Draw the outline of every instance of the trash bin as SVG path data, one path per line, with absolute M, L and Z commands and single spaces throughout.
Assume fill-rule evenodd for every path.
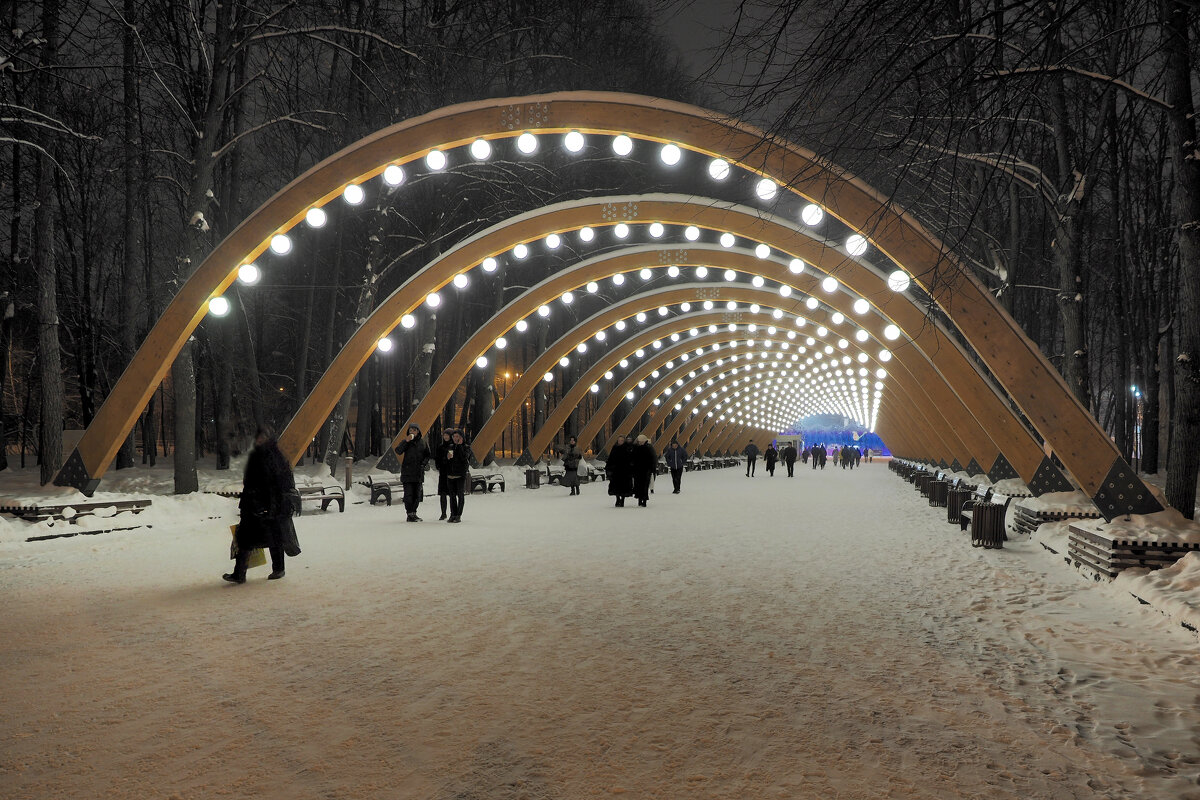
M 948 489 L 946 506 L 947 510 L 947 522 L 953 524 L 958 524 L 964 502 L 973 494 L 974 489 L 956 488 Z
M 972 508 L 971 529 L 971 542 L 974 547 L 983 547 L 989 549 L 1001 549 L 1005 538 L 1004 519 L 1005 505 L 992 503 L 978 503 Z
M 534 489 L 539 488 L 540 484 L 541 471 L 538 469 L 528 469 L 525 471 L 526 483 L 526 489 Z
M 928 493 L 928 484 L 934 477 L 933 475 L 927 472 L 920 472 L 915 477 L 914 484 L 922 496 L 926 496 Z
M 947 494 L 949 482 L 945 480 L 931 480 L 928 487 L 929 505 L 936 507 L 945 507 L 947 504 Z

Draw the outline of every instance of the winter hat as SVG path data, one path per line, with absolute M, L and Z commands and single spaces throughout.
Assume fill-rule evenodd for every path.
M 647 437 L 643 434 L 638 435 L 635 441 L 638 444 L 644 444 L 648 442 Z

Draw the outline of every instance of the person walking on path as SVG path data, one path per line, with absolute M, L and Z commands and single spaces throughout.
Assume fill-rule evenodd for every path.
M 759 451 L 758 447 L 754 443 L 752 439 L 742 453 L 747 456 L 747 477 L 753 477 L 754 475 L 756 462 Z
M 566 449 L 562 453 L 562 457 L 564 469 L 563 485 L 570 488 L 570 496 L 580 495 L 580 478 L 578 470 L 583 458 L 583 452 L 578 446 L 576 437 L 572 436 L 568 438 Z
M 824 451 L 823 445 L 814 445 L 811 449 L 811 467 L 814 471 L 818 468 L 821 456 Z
M 451 438 L 451 429 L 444 428 L 442 432 L 442 440 L 438 445 L 434 454 L 434 464 L 438 472 L 438 491 L 441 513 L 439 520 L 447 520 L 447 513 L 449 492 L 447 487 L 446 454 L 452 445 Z
M 422 498 L 425 465 L 430 458 L 430 452 L 427 444 L 421 434 L 419 426 L 413 424 L 408 427 L 406 438 L 394 449 L 403 458 L 400 473 L 403 489 L 403 498 L 408 522 L 416 522 L 423 521 L 417 515 L 417 509 Z
M 776 463 L 778 459 L 779 454 L 777 449 L 773 443 L 769 443 L 764 453 L 765 466 L 769 476 L 773 477 Z
M 672 440 L 664 456 L 665 461 L 670 472 L 673 484 L 673 494 L 680 494 L 681 477 L 685 469 L 688 458 L 685 448 L 681 447 L 677 440 Z
M 782 456 L 787 469 L 788 478 L 793 477 L 794 471 L 794 465 L 797 459 L 797 449 L 794 444 L 789 443 L 784 450 Z
M 240 519 L 235 536 L 236 548 L 234 571 L 222 576 L 224 580 L 239 584 L 245 583 L 249 557 L 253 549 L 266 548 L 271 553 L 272 572 L 268 576 L 268 580 L 277 580 L 285 576 L 285 555 L 295 557 L 301 553 L 294 525 L 291 519 L 293 510 L 292 497 L 295 491 L 294 477 L 291 466 L 279 448 L 271 429 L 264 426 L 257 430 L 254 447 L 248 457 L 243 480 L 243 490 L 239 501 Z
M 825 445 L 821 445 L 818 452 L 820 469 L 824 471 L 829 455 L 829 451 Z
M 461 430 L 455 428 L 451 433 L 451 443 L 445 452 L 447 492 L 449 496 L 450 515 L 447 523 L 460 523 L 465 504 L 465 497 L 466 489 L 469 479 L 469 461 L 465 441 Z
M 811 455 L 812 451 L 810 447 L 806 447 L 801 453 L 801 457 L 802 463 L 807 464 Z
M 614 507 L 623 507 L 625 498 L 633 494 L 633 444 L 627 441 L 625 435 L 619 435 L 606 463 L 606 471 L 609 485 L 608 490 L 609 495 L 616 498 Z
M 657 462 L 657 455 L 652 445 L 645 435 L 639 435 L 636 439 L 633 448 L 633 469 L 634 493 L 637 498 L 639 507 L 647 507 L 652 481 L 655 474 Z

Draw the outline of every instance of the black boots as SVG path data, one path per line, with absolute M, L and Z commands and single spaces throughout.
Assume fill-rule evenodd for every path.
M 406 520 L 408 522 L 418 522 L 423 521 L 414 513 L 408 513 Z
M 271 572 L 268 576 L 268 580 L 275 580 L 283 578 L 285 574 L 285 570 L 281 569 L 276 571 Z
M 246 581 L 245 574 L 239 575 L 235 573 L 222 574 L 222 578 L 227 581 L 237 584 L 244 584 Z

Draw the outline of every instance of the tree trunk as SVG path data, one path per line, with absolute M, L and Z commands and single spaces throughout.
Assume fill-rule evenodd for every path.
M 46 152 L 37 159 L 34 262 L 38 285 L 38 362 L 41 387 L 39 453 L 40 481 L 43 486 L 52 480 L 62 463 L 62 439 L 64 392 L 60 352 L 54 221 L 54 155 L 57 150 L 53 134 L 44 138 Z M 39 79 L 39 108 L 49 119 L 57 116 L 56 88 L 51 84 L 51 73 L 57 58 L 59 15 L 59 0 L 45 0 L 42 16 L 42 30 L 41 75 Z
M 141 328 L 140 311 L 142 306 L 138 296 L 138 279 L 141 269 L 138 259 L 143 248 L 139 238 L 140 223 L 138 216 L 139 193 L 137 189 L 141 143 L 138 135 L 136 70 L 138 61 L 136 32 L 138 4 L 133 0 L 124 0 L 122 41 L 123 55 L 123 104 L 122 108 L 124 135 L 122 168 L 124 189 L 123 249 L 120 324 L 120 339 L 125 366 L 133 360 L 138 344 L 138 335 Z M 134 466 L 136 424 L 126 438 L 116 456 L 115 468 L 119 470 Z
M 1200 168 L 1196 156 L 1196 130 L 1193 118 L 1194 106 L 1192 98 L 1189 29 L 1191 15 L 1186 4 L 1178 0 L 1161 0 L 1164 49 L 1167 59 L 1165 78 L 1166 98 L 1171 107 L 1167 113 L 1168 138 L 1175 179 L 1173 190 L 1175 222 L 1178 226 L 1178 247 L 1179 269 L 1175 318 L 1175 394 L 1173 403 L 1169 469 L 1166 486 L 1168 501 L 1186 517 L 1195 517 L 1197 475 L 1200 470 Z
M 189 338 L 180 351 L 172 365 L 171 372 L 174 391 L 174 427 L 175 447 L 173 456 L 174 490 L 177 495 L 198 491 L 198 478 L 196 468 L 196 386 L 194 360 L 194 342 Z

